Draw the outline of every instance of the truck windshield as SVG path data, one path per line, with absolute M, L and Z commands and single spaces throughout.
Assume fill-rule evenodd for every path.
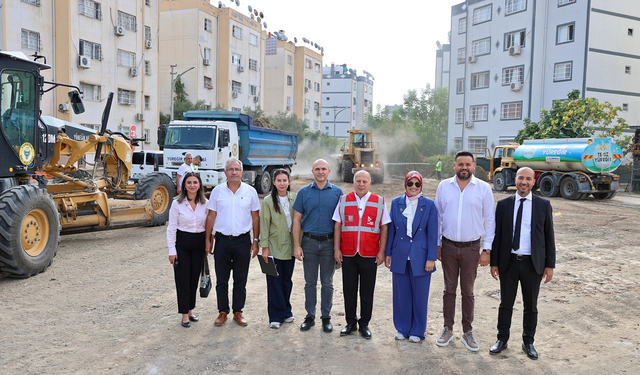
M 8 142 L 17 153 L 21 146 L 27 142 L 32 144 L 35 142 L 36 110 L 36 97 L 37 93 L 35 77 L 32 73 L 20 71 L 3 70 L 0 79 L 0 95 L 1 127 L 2 133 Z
M 206 126 L 208 127 L 196 126 L 170 126 L 167 130 L 165 141 L 164 148 L 169 149 L 213 149 L 215 144 L 216 132 L 216 127 Z

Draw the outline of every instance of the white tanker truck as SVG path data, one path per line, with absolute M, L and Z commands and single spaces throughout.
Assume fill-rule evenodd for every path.
M 489 148 L 476 148 L 476 171 L 486 174 L 488 180 L 493 182 L 496 191 L 504 191 L 510 186 L 515 186 L 515 178 L 517 170 L 522 167 L 531 167 L 535 172 L 535 188 L 539 188 L 541 195 L 548 197 L 561 196 L 566 199 L 576 200 L 581 199 L 590 194 L 597 199 L 610 199 L 622 190 L 619 186 L 619 176 L 612 173 L 620 166 L 623 156 L 621 148 L 614 143 L 611 138 L 575 138 L 571 139 L 553 139 L 525 140 L 523 144 L 512 143 L 496 147 L 491 155 Z

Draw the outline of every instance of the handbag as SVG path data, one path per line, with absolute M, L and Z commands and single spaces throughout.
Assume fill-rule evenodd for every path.
M 199 289 L 201 298 L 207 298 L 211 290 L 212 286 L 209 267 L 207 258 L 205 257 L 201 270 L 200 281 L 200 287 Z

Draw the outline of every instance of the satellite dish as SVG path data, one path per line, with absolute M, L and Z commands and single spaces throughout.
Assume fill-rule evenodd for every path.
M 294 42 L 297 43 L 297 37 L 294 37 Z
M 258 12 L 257 9 L 254 9 L 254 15 L 257 16 L 258 16 Z
M 467 6 L 468 5 L 464 4 L 461 6 L 461 8 L 463 11 L 466 10 Z
M 438 41 L 436 41 L 436 45 L 439 50 L 443 49 L 442 48 L 442 46 L 440 42 Z
M 252 20 L 254 20 L 254 16 L 252 12 L 250 16 Z
M 260 23 L 261 21 L 261 17 L 257 17 L 257 22 Z
M 236 6 L 239 6 L 240 5 L 240 1 L 238 0 L 235 1 Z
M 267 26 L 266 22 L 263 22 L 263 25 L 266 30 Z
M 302 38 L 304 39 L 302 39 L 304 43 L 308 43 L 308 39 L 304 37 Z
M 315 48 L 318 48 L 318 46 L 316 42 L 314 45 Z
M 259 12 L 261 13 L 259 14 L 261 18 L 264 18 L 263 12 Z
M 223 8 L 223 6 L 222 1 L 219 1 L 218 6 L 219 8 Z
M 253 11 L 253 7 L 252 9 L 251 5 L 248 6 L 248 10 L 251 14 Z

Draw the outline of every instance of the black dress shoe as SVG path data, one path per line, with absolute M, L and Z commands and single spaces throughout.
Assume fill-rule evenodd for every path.
M 489 352 L 493 355 L 498 354 L 503 350 L 507 348 L 507 342 L 502 340 L 498 339 L 495 344 L 491 347 Z
M 191 325 L 189 321 L 185 322 L 181 322 L 182 326 L 185 328 L 189 328 Z
M 530 359 L 537 360 L 538 358 L 538 354 L 533 345 L 534 344 L 527 344 L 523 343 L 522 346 L 522 348 L 523 350 Z
M 357 330 L 357 324 L 347 324 L 340 332 L 340 336 L 350 335 Z
M 361 326 L 359 329 L 361 336 L 366 339 L 371 339 L 372 334 L 370 330 L 367 326 Z
M 315 321 L 314 318 L 310 317 L 306 317 L 303 323 L 301 324 L 300 329 L 302 331 L 308 331 L 311 327 L 315 325 Z
M 189 316 L 189 321 L 196 322 L 200 321 L 198 320 L 200 319 L 196 316 Z
M 333 331 L 333 327 L 330 321 L 330 318 L 322 318 L 322 322 L 323 330 L 324 332 L 329 333 Z

